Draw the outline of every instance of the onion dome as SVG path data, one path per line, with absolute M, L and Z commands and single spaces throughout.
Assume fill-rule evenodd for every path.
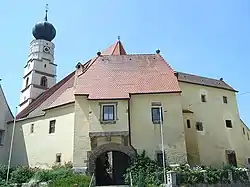
M 42 39 L 47 41 L 51 41 L 55 38 L 56 34 L 56 30 L 52 24 L 48 22 L 47 15 L 48 10 L 46 8 L 46 13 L 44 21 L 42 22 L 37 23 L 34 27 L 32 31 L 33 35 L 36 39 Z

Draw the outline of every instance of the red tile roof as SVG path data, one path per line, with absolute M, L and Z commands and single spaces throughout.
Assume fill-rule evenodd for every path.
M 119 41 L 116 42 L 116 43 L 112 45 L 108 48 L 102 52 L 102 55 L 125 55 L 127 54 L 121 42 Z
M 171 68 L 164 60 L 160 55 L 156 54 L 142 54 L 138 55 L 102 55 L 95 60 L 85 73 L 82 74 L 76 78 L 76 85 L 75 94 L 80 94 L 89 95 L 88 98 L 91 99 L 100 99 L 129 98 L 129 94 L 146 93 L 155 93 L 180 92 L 179 85 L 177 79 L 174 74 L 174 72 Z
M 27 118 L 33 117 L 44 114 L 43 110 L 50 106 L 55 100 L 69 88 L 73 87 L 74 83 L 74 78 L 75 72 L 73 72 L 67 76 L 51 88 L 45 91 L 32 102 L 16 116 L 16 119 L 19 119 L 29 117 Z
M 183 82 L 195 84 L 200 85 L 212 87 L 228 90 L 236 92 L 238 92 L 234 89 L 229 85 L 221 79 L 221 80 L 205 77 L 200 76 L 196 75 L 188 74 L 189 73 L 175 72 L 177 73 L 178 81 Z
M 117 41 L 116 43 L 105 50 L 98 56 L 88 61 L 84 65 L 79 64 L 77 65 L 78 69 L 67 76 L 51 88 L 43 93 L 21 112 L 17 115 L 17 119 L 30 118 L 45 114 L 44 110 L 74 102 L 74 94 L 87 94 L 89 99 L 125 99 L 129 98 L 131 94 L 158 93 L 164 93 L 181 92 L 179 84 L 173 70 L 159 54 L 143 54 L 127 55 L 127 54 L 121 42 Z M 188 80 L 184 79 L 184 74 L 180 74 L 179 81 L 184 81 L 194 83 L 196 79 L 194 80 L 189 77 Z

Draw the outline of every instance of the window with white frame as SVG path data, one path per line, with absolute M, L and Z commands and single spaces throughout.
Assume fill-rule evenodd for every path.
M 117 103 L 102 103 L 100 104 L 101 110 L 101 117 L 100 115 L 101 120 L 99 120 L 103 123 L 115 123 L 117 119 Z
M 162 106 L 160 102 L 152 102 L 151 109 L 151 115 L 153 124 L 158 124 L 163 121 L 163 110 Z
M 4 144 L 4 133 L 5 131 L 4 130 L 0 130 L 0 146 Z

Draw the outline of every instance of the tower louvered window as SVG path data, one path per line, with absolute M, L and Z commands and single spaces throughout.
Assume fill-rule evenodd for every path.
M 47 79 L 44 75 L 42 78 L 41 76 L 40 86 L 47 87 Z

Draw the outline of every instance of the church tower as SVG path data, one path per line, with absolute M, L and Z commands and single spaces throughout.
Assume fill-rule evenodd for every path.
M 28 60 L 24 68 L 23 84 L 22 87 L 20 97 L 19 112 L 25 108 L 35 99 L 46 90 L 50 88 L 56 84 L 56 69 L 57 65 L 54 62 L 54 50 L 55 46 L 52 41 L 56 35 L 56 30 L 52 24 L 48 22 L 47 14 L 48 10 L 46 8 L 46 12 L 45 17 L 43 22 L 37 23 L 34 27 L 32 32 L 35 39 L 30 43 L 30 51 L 29 55 Z

